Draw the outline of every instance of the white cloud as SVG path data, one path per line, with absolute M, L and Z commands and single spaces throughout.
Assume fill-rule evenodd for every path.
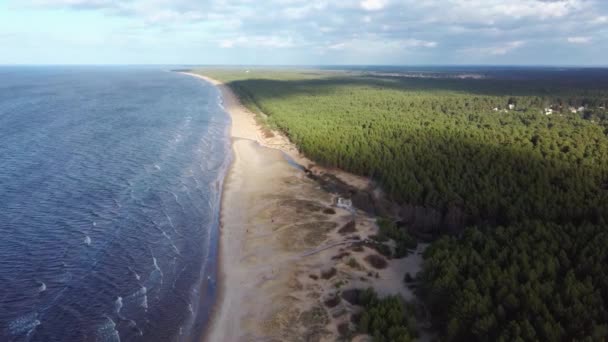
M 371 36 L 366 38 L 359 38 L 333 43 L 326 46 L 326 49 L 331 50 L 345 51 L 347 50 L 351 52 L 368 52 L 372 51 L 378 53 L 393 53 L 401 51 L 402 52 L 412 48 L 433 48 L 438 46 L 438 43 L 433 41 L 428 41 L 417 39 L 407 39 L 387 40 L 375 39 Z
M 591 42 L 592 40 L 592 38 L 591 37 L 581 36 L 577 36 L 575 37 L 568 37 L 567 40 L 569 43 L 576 44 L 587 44 Z
M 608 16 L 599 16 L 595 18 L 592 21 L 593 24 L 601 24 L 608 23 Z
M 322 11 L 327 7 L 327 3 L 323 1 L 313 2 L 302 6 L 295 6 L 284 8 L 283 12 L 286 18 L 293 19 L 303 19 L 313 15 L 314 12 Z
M 224 39 L 219 41 L 219 46 L 222 48 L 233 48 L 237 47 L 256 48 L 287 48 L 295 46 L 293 39 L 291 37 L 269 36 L 240 36 L 232 39 Z
M 79 5 L 94 6 L 107 5 L 115 3 L 115 1 L 109 0 L 31 0 L 31 4 L 39 6 L 70 6 Z
M 417 39 L 405 39 L 403 40 L 399 40 L 398 43 L 401 46 L 407 48 L 419 47 L 426 48 L 432 48 L 436 47 L 439 43 L 432 41 L 428 41 Z
M 367 11 L 377 11 L 382 9 L 387 5 L 388 1 L 386 0 L 362 0 L 360 3 L 361 8 Z
M 551 19 L 563 18 L 585 12 L 594 7 L 597 0 L 452 0 L 448 1 L 440 0 L 426 0 L 423 5 L 409 4 L 420 9 L 426 9 L 423 15 L 424 21 L 455 24 L 464 23 L 474 23 L 486 25 L 498 25 L 522 20 L 543 21 Z
M 347 44 L 343 42 L 342 43 L 338 43 L 329 45 L 327 48 L 331 50 L 344 50 L 347 46 Z
M 74 16 L 84 10 L 97 11 L 102 16 L 119 16 L 132 27 L 138 27 L 137 32 L 132 32 L 133 40 L 143 39 L 147 35 L 153 39 L 160 39 L 158 35 L 151 35 L 150 32 L 166 33 L 167 40 L 172 41 L 171 34 L 175 35 L 175 40 L 193 40 L 197 43 L 215 45 L 225 49 L 256 48 L 261 52 L 268 52 L 274 49 L 301 49 L 303 53 L 310 51 L 343 56 L 341 52 L 371 56 L 375 49 L 399 62 L 406 60 L 398 57 L 414 51 L 435 50 L 424 53 L 439 60 L 449 59 L 451 55 L 486 56 L 488 60 L 505 61 L 499 57 L 508 55 L 526 45 L 532 53 L 511 54 L 513 58 L 542 55 L 542 51 L 554 48 L 566 48 L 566 43 L 579 44 L 594 42 L 597 49 L 608 40 L 608 0 L 343 0 L 339 1 L 321 0 L 268 0 L 264 1 L 244 0 L 7 0 L 20 6 L 26 3 L 44 11 L 50 8 L 74 9 Z
M 582 7 L 584 2 L 585 1 L 579 0 L 540 1 L 534 0 L 521 1 L 505 1 L 495 7 L 495 11 L 499 13 L 504 13 L 505 16 L 518 18 L 529 17 L 536 17 L 540 19 L 554 18 L 558 18 L 566 16 L 572 11 Z
M 503 43 L 485 47 L 479 47 L 464 49 L 465 52 L 471 55 L 483 55 L 500 56 L 505 55 L 525 45 L 525 41 L 511 41 Z

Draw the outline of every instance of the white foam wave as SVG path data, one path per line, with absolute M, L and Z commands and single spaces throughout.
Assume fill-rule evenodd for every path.
M 225 110 L 223 97 L 220 95 L 218 95 L 218 103 L 221 109 L 224 110 Z
M 72 280 L 72 274 L 68 272 L 61 274 L 57 279 L 58 282 L 63 283 L 67 283 Z
M 175 244 L 171 237 L 163 230 L 159 228 L 161 231 L 163 235 L 169 242 L 171 247 L 172 247 L 176 254 L 180 255 L 180 251 Z
M 128 268 L 130 272 L 131 271 L 132 272 L 134 276 L 138 281 L 140 280 L 140 276 L 134 269 L 129 266 Z
M 38 319 L 38 313 L 32 313 L 19 317 L 8 324 L 8 331 L 10 335 L 16 336 L 25 334 L 28 336 L 30 336 L 36 328 L 36 327 L 42 323 Z
M 110 318 L 106 316 L 106 322 L 98 326 L 96 333 L 96 341 L 103 342 L 120 342 L 120 335 L 116 329 L 116 325 L 114 321 Z
M 143 286 L 135 292 L 124 299 L 129 303 L 132 303 L 147 310 L 148 309 L 147 292 L 147 287 Z
M 86 245 L 90 245 L 91 243 L 91 238 L 87 235 L 86 237 L 85 235 L 84 242 Z
M 149 275 L 147 280 L 145 281 L 143 285 L 147 288 L 151 290 L 153 289 L 157 291 L 162 287 L 163 283 L 163 273 L 161 269 L 158 264 L 157 260 L 154 256 L 153 258 L 153 262 L 154 270 L 151 271 Z
M 40 281 L 36 282 L 39 284 L 38 291 L 40 293 L 46 291 L 47 287 L 45 283 Z
M 121 296 L 118 296 L 115 302 L 115 311 L 118 317 L 122 318 L 121 314 L 120 313 L 121 308 L 122 310 L 123 304 L 123 300 Z

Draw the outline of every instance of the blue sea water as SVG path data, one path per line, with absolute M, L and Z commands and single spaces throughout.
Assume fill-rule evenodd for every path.
M 0 341 L 159 341 L 186 340 L 201 333 L 214 301 L 219 212 L 222 181 L 230 158 L 228 134 L 229 119 L 223 110 L 218 89 L 193 77 L 152 68 L 104 67 L 0 67 Z

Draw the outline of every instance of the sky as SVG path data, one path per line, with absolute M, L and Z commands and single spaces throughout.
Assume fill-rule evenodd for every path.
M 268 65 L 482 65 L 608 65 L 608 0 L 275 0 L 0 0 L 0 64 L 175 64 Z

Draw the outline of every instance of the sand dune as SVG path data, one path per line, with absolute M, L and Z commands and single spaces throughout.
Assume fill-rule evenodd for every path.
M 333 341 L 339 336 L 338 327 L 354 329 L 349 317 L 359 309 L 342 300 L 335 303 L 340 291 L 351 288 L 375 287 L 380 294 L 401 294 L 408 300 L 413 294 L 402 283 L 405 272 L 416 273 L 420 263 L 420 253 L 414 253 L 408 258 L 388 261 L 388 267 L 376 270 L 364 258 L 377 252 L 359 243 L 377 231 L 375 219 L 358 210 L 349 210 L 335 206 L 338 195 L 326 191 L 302 170 L 288 163 L 284 153 L 316 173 L 330 172 L 354 187 L 370 187 L 369 180 L 342 172 L 320 168 L 299 154 L 289 140 L 276 132 L 272 138 L 266 137 L 251 113 L 242 106 L 228 87 L 214 80 L 195 74 L 189 74 L 204 79 L 221 88 L 226 110 L 231 116 L 234 159 L 226 179 L 222 202 L 220 250 L 220 293 L 217 308 L 206 337 L 208 341 Z M 342 227 L 354 220 L 354 228 L 340 231 Z

